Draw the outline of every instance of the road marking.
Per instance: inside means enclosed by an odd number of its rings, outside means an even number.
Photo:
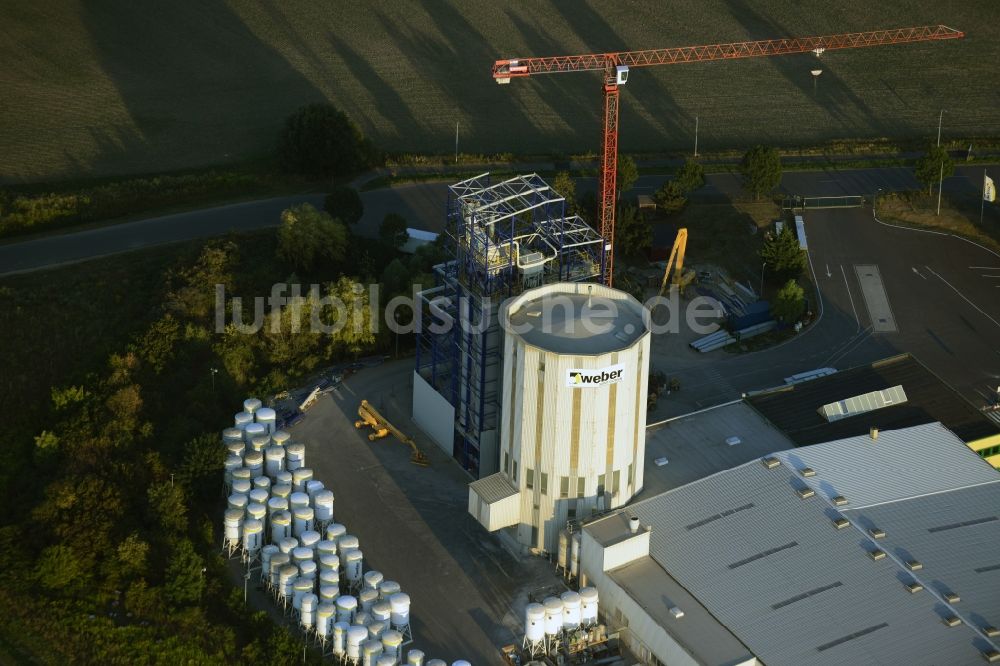
[[[856,332],[860,332],[861,329],[860,322],[856,308],[854,304],[849,285],[843,265],[840,266],[850,301],[851,306],[856,320],[857,327]]]
[[[921,274],[917,268],[916,267],[912,267],[912,271],[916,274],[922,278],[926,280],[927,278]]]
[[[869,314],[870,324],[875,332],[897,332],[898,329],[884,285],[877,265],[871,264],[853,265],[861,288],[864,301]]]
[[[981,277],[988,278],[1000,278],[1000,275],[993,275],[981,274]]]
[[[999,322],[975,304],[950,283],[928,266],[924,266],[928,271],[943,282],[964,300],[971,306],[992,322],[1000,329],[1000,322]]]
[[[978,270],[1000,270],[1000,266],[969,266],[969,269]]]
[[[852,338],[849,342],[836,352],[821,365],[825,366],[835,367],[836,363],[855,351],[869,338],[872,331],[872,327],[866,327],[863,331]]]
[[[826,274],[828,278],[831,278],[832,276],[830,269],[828,264],[826,264]]]

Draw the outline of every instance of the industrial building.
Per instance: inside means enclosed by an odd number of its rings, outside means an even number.
[[[624,505],[643,487],[650,332],[648,311],[629,294],[597,284],[557,283],[529,290],[504,304],[501,315],[504,330],[500,443],[501,471],[470,484],[469,511],[490,531],[511,527],[519,544],[554,553],[559,530],[569,522]]]
[[[593,282],[603,274],[607,251],[605,240],[579,217],[566,215],[564,199],[536,174],[520,175],[494,183],[486,173],[449,186],[445,234],[453,259],[435,267],[436,286],[419,293],[419,316],[413,398],[413,418],[432,439],[477,479],[499,470],[500,398],[503,336],[499,323],[500,303],[532,288],[556,282]]]
[[[694,664],[973,664],[1000,659],[1000,563],[996,546],[1000,541],[1000,475],[939,422],[878,432],[773,453],[638,502],[583,526],[581,550],[581,583],[597,587],[607,626],[622,629],[630,646],[645,663]]]

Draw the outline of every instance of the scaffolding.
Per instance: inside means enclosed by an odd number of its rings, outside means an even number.
[[[579,216],[565,214],[565,199],[536,174],[520,175],[493,184],[488,172],[449,186],[445,239],[453,258],[435,267],[436,287],[420,292],[421,324],[417,340],[416,371],[455,408],[454,456],[475,478],[496,471],[502,335],[498,314],[503,301],[533,287],[560,281],[574,282],[599,281],[603,273],[608,248],[605,240]]]

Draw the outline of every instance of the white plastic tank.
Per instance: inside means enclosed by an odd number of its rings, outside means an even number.
[[[336,542],[338,541],[340,537],[346,535],[346,526],[339,523],[332,523],[326,527],[326,539]],[[339,542],[338,544],[338,551],[339,549]]]
[[[309,579],[297,576],[293,585],[293,602],[292,604],[294,609],[300,611],[302,598],[307,594],[312,594],[314,587],[314,581]]]
[[[310,501],[308,495],[302,492],[296,491],[293,490],[289,497],[291,510],[301,507],[310,507]]]
[[[378,600],[378,594],[376,590],[365,588],[358,595],[358,601],[361,608],[364,612],[371,614],[372,607]]]
[[[238,442],[242,444],[243,440],[242,430],[235,427],[224,428],[222,432],[222,441],[223,445],[227,445],[232,442]]]
[[[357,599],[350,595],[341,595],[336,599],[337,613],[337,621],[352,623],[357,609]],[[367,629],[364,634],[367,636]]]
[[[385,645],[383,641],[383,652],[377,659],[374,666],[396,666],[397,662],[397,658],[395,656],[387,654],[385,651]]]
[[[224,538],[227,544],[234,545],[241,543],[242,526],[244,520],[245,512],[237,508],[228,508],[224,515]]]
[[[252,478],[250,470],[246,469],[245,467],[241,467],[241,468],[233,470],[232,475],[231,475],[234,483],[238,480],[244,480],[250,482]]]
[[[525,613],[525,628],[526,640],[533,642],[538,642],[543,640],[545,636],[545,609],[541,604],[535,603],[529,603],[526,608]]]
[[[277,430],[271,434],[271,440],[275,445],[283,447],[287,445],[290,441],[291,435],[287,431],[281,430]]]
[[[266,509],[265,505],[254,502],[248,504],[246,511],[247,519],[255,519],[261,522],[261,526],[263,527],[264,520],[266,519]]]
[[[581,533],[577,532],[571,535],[570,544],[571,549],[570,554],[570,574],[575,577],[579,575],[579,559],[581,543]]]
[[[565,530],[560,530],[558,539],[557,562],[558,567],[564,570],[568,567],[569,533]]]
[[[390,621],[393,628],[399,630],[409,625],[410,621],[410,597],[405,593],[399,592],[394,594],[389,598],[391,613]]]
[[[291,525],[292,515],[287,511],[278,511],[270,515],[271,527],[271,542],[278,544],[283,540],[289,537],[291,533]]]
[[[285,499],[289,501],[289,510],[291,509],[290,502],[290,497],[292,493],[290,485],[277,483],[274,483],[271,488],[271,496]]]
[[[285,566],[290,564],[290,556],[279,551],[271,555],[267,569],[268,571],[268,580],[273,584],[277,585],[279,578],[279,571]]]
[[[265,425],[258,423],[248,423],[243,430],[244,442],[248,448],[252,447],[253,438],[259,436],[268,434]]]
[[[362,644],[362,666],[376,666],[377,658],[382,654],[383,648],[381,640],[370,639],[365,641]]]
[[[320,534],[314,530],[306,530],[298,537],[301,545],[311,548],[315,550],[315,546],[320,542]]]
[[[385,579],[381,572],[375,570],[371,570],[363,574],[363,589],[375,591],[377,593],[379,584]]]
[[[581,621],[584,626],[591,626],[597,624],[598,620],[599,597],[597,589],[593,587],[586,587],[581,589],[579,593],[581,601]]]
[[[244,411],[252,415],[263,405],[260,399],[250,397],[244,400],[243,405]]]
[[[341,561],[344,568],[345,579],[352,585],[357,585],[361,583],[362,579],[363,554],[360,549],[355,548],[341,552]]]
[[[387,623],[375,620],[371,618],[367,626],[369,631],[369,638],[380,640],[385,631],[388,629]]]
[[[389,623],[391,619],[391,604],[387,601],[377,601],[371,606],[370,614],[375,621]]]
[[[279,547],[280,552],[287,554],[294,558],[293,553],[294,549],[298,547],[298,540],[293,537],[287,537],[280,540],[277,544]]]
[[[379,599],[388,601],[391,596],[401,591],[401,588],[398,582],[389,580],[384,580],[379,585]]]
[[[368,613],[364,611],[359,609],[355,615],[354,624],[360,626],[364,626],[367,628],[371,621],[370,617]]]
[[[232,481],[232,473],[233,471],[241,468],[243,463],[241,456],[231,453],[226,457],[224,465],[225,483],[227,486],[231,487]]]
[[[310,468],[304,467],[300,467],[292,470],[293,487],[293,491],[299,493],[304,493],[308,497],[310,496],[306,492],[306,482],[313,480],[313,470]]]
[[[334,555],[337,553],[336,542],[328,539],[321,539],[316,543],[314,547],[318,556],[329,554],[330,555]]]
[[[266,504],[269,498],[269,494],[268,490],[257,488],[252,488],[248,494],[249,501],[249,505],[258,504],[266,510]]]
[[[356,549],[360,547],[358,538],[353,535],[345,534],[337,538],[337,544],[338,552],[342,554],[347,550]]]
[[[285,446],[286,454],[286,462],[285,467],[286,471],[293,472],[305,465],[305,446],[300,443],[293,443]]]
[[[252,487],[252,483],[249,479],[235,478],[234,477],[232,487],[233,493],[248,495]]]
[[[235,493],[230,495],[227,501],[228,510],[239,510],[241,514],[245,512],[245,509],[249,502],[248,494],[242,493]]]
[[[361,659],[361,646],[368,636],[368,632],[366,627],[353,625],[346,631],[346,658],[356,663]]]
[[[275,475],[274,483],[289,487],[289,493],[291,492],[292,478],[291,472],[287,470],[287,451],[286,454],[286,469],[279,472]]]
[[[425,655],[423,651],[416,649],[410,649],[407,653],[405,662],[407,666],[423,666],[425,657]]]
[[[315,594],[309,593],[303,596],[300,603],[300,626],[308,631],[313,628],[315,620],[315,614],[318,604],[318,598]]]
[[[471,666],[470,662],[466,660],[457,660],[453,662],[451,666]]]
[[[572,631],[580,628],[581,624],[581,597],[577,592],[571,591],[566,591],[559,596],[563,604],[563,628],[568,631]]]
[[[321,571],[328,571],[339,572],[340,564],[339,556],[331,553],[318,554],[318,563]]]
[[[550,636],[558,635],[561,632],[563,624],[563,605],[561,599],[554,597],[548,597],[543,602],[545,613],[545,633]]]
[[[271,482],[270,478],[266,475],[262,475],[252,479],[254,489],[260,489],[265,491],[270,495]]]
[[[333,520],[333,511],[334,495],[331,490],[321,489],[313,497],[313,504],[315,511],[315,517],[319,522],[327,523]]]
[[[302,507],[300,506],[293,509],[293,536],[300,537],[304,532],[313,530],[314,524],[314,510],[309,506]]]
[[[339,586],[339,572],[334,569],[323,569],[322,566],[319,570],[319,580],[321,585]]]
[[[270,572],[270,561],[274,555],[281,552],[275,544],[266,544],[261,549],[261,577],[266,580],[269,578]]]
[[[294,583],[298,575],[298,571],[297,567],[291,564],[287,564],[278,570],[278,580],[277,584],[279,595],[286,598],[292,596]]]
[[[320,601],[333,605],[338,597],[340,597],[339,586],[333,585],[324,585],[321,581],[319,589],[319,595]]]
[[[249,553],[256,553],[264,543],[264,524],[255,518],[252,518],[243,522],[243,548]]]
[[[426,662],[426,666],[448,666],[447,662],[443,660],[439,659],[431,659]]]
[[[242,431],[250,424],[253,422],[253,415],[244,411],[235,414],[234,419],[234,427]]]
[[[257,423],[265,426],[269,435],[276,431],[276,413],[274,409],[266,407],[262,407],[254,411],[254,417]]]
[[[250,449],[255,452],[261,453],[263,456],[263,453],[271,444],[270,436],[266,434],[259,434],[252,437],[250,444]]]
[[[314,502],[316,493],[322,491],[325,487],[322,481],[317,480],[314,478],[305,482],[305,491],[312,501]],[[294,473],[293,478],[294,480]]]
[[[267,502],[268,518],[271,519],[276,512],[284,511],[288,511],[288,500],[280,497],[270,497]]]
[[[338,657],[345,654],[346,649],[346,637],[351,624],[348,622],[338,620],[333,625],[333,629],[332,652]]]
[[[279,446],[270,446],[265,451],[265,473],[270,477],[274,478],[280,472],[284,470],[285,460],[285,449]]]
[[[225,447],[228,455],[232,455],[243,456],[247,449],[246,445],[243,440],[241,435],[240,439],[236,441],[230,441],[226,442]]]
[[[305,560],[297,563],[300,573],[300,577],[315,580],[317,576],[318,569],[316,563],[312,560]]]
[[[325,640],[330,638],[332,633],[332,626],[336,611],[333,603],[325,602],[321,598],[316,608],[315,631],[320,638]]]
[[[313,550],[310,548],[302,546],[295,546],[291,551],[292,560],[297,565],[302,562],[307,561],[313,561]]]

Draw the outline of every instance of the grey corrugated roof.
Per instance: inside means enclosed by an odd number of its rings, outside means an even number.
[[[496,502],[518,493],[518,489],[514,488],[502,473],[496,473],[470,483],[470,488],[474,490],[483,501],[489,504]]]
[[[683,485],[717,472],[728,469],[776,450],[793,446],[792,442],[743,401],[736,401],[649,426],[646,436],[646,464],[644,470],[644,487],[640,497],[645,498]],[[726,438],[740,436],[741,443],[732,447],[727,444]],[[663,467],[656,466],[654,460],[665,456],[669,462]]]
[[[955,455],[955,447],[966,445],[939,422],[897,430],[880,432],[876,440],[866,435],[774,453],[777,458],[794,470],[809,467],[815,471],[815,476],[804,479],[815,491],[828,497],[840,495],[848,500],[848,507],[855,508],[914,496],[951,490],[964,486],[997,481],[1000,477],[995,469],[977,455]]]
[[[731,664],[747,662],[754,655],[727,629],[715,620],[705,608],[670,576],[663,568],[650,557],[644,557],[634,562],[609,572],[609,576],[633,598],[659,624],[666,629],[685,650],[701,663],[710,664]],[[669,611],[674,605],[684,612],[683,618],[674,618]]]
[[[902,584],[908,578],[894,554],[875,562],[867,555],[875,543],[854,526],[837,531],[830,522],[839,513],[822,494],[802,500],[795,491],[805,483],[788,465],[769,470],[756,460],[635,504],[626,510],[652,526],[650,556],[769,666],[788,664],[978,664],[985,639],[968,626],[947,627],[940,621],[944,605],[928,591],[912,595]],[[983,485],[946,490],[919,500],[899,500],[864,510],[878,513],[888,536],[898,529],[901,547],[929,507],[931,502],[954,507],[946,514],[951,522],[980,517],[983,501],[995,508],[1000,479],[994,472],[994,480]],[[967,463],[970,456],[981,462],[966,446],[931,429],[924,434],[938,438],[945,452],[923,459],[913,455],[901,456],[895,447],[878,445],[851,449],[852,463],[869,468],[916,468],[920,488],[929,488],[934,469],[944,465],[954,469],[942,471],[953,488],[983,477]],[[992,625],[1000,623],[993,604],[978,600],[977,595],[1000,597],[1000,573],[978,574],[979,589],[956,606]],[[987,557],[978,546],[966,549],[939,545],[934,552],[948,563],[939,565],[941,572],[980,568]],[[981,528],[970,527],[934,533],[942,544]],[[853,492],[859,497],[879,495],[858,485]],[[865,475],[861,484],[879,484],[878,475]],[[809,455],[808,447],[794,452]]]

